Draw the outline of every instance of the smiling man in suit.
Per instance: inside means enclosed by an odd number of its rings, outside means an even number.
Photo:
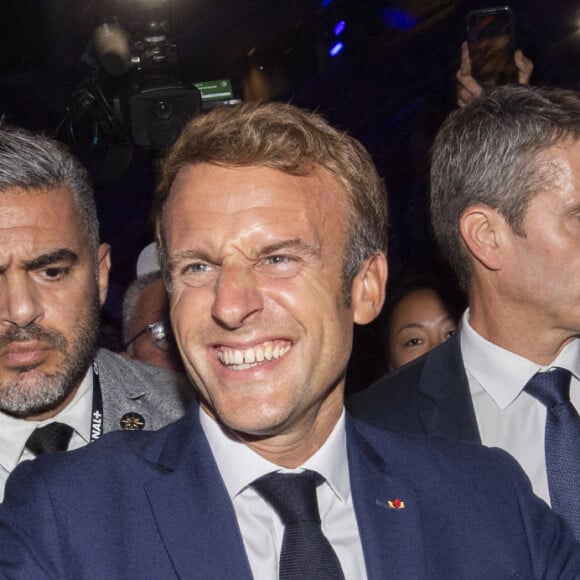
[[[95,348],[99,319],[99,309],[106,296],[110,263],[109,245],[100,243],[95,203],[86,171],[63,146],[48,138],[20,130],[0,126],[0,500],[3,494],[5,480],[18,463],[49,451],[79,448],[107,431],[126,428],[158,428],[184,413],[191,391],[178,376],[145,365],[135,364],[109,351]]]
[[[155,433],[117,433],[73,454],[54,454],[18,468],[8,484],[6,502],[0,510],[0,576],[11,578],[175,578],[352,580],[363,579],[535,578],[572,579],[580,575],[580,548],[563,522],[532,493],[527,479],[510,456],[474,445],[381,432],[355,422],[345,414],[343,401],[346,367],[350,355],[354,323],[366,324],[377,316],[383,303],[386,278],[386,199],[384,187],[368,154],[358,142],[330,127],[322,118],[288,105],[273,103],[215,110],[190,122],[164,160],[156,211],[159,251],[170,297],[172,326],[187,372],[199,389],[200,401],[179,421]]]
[[[375,425],[420,433],[444,435],[500,447],[512,454],[530,477],[535,493],[547,501],[567,520],[580,540],[580,341],[580,98],[575,92],[508,85],[485,94],[450,116],[437,136],[433,149],[431,201],[433,228],[444,253],[449,258],[469,296],[469,305],[456,336],[418,361],[385,378],[350,400],[350,411]]]

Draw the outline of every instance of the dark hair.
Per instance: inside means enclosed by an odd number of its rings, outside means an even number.
[[[99,228],[93,192],[87,171],[63,144],[45,136],[36,134],[17,128],[2,126],[0,130],[0,194],[9,191],[14,192],[20,189],[26,191],[48,191],[60,188],[67,189],[71,194],[83,227],[86,232],[91,250],[96,261],[99,242]]]
[[[559,89],[536,88],[522,85],[509,85],[485,92],[464,108],[453,112],[445,121],[436,138],[433,146],[431,176],[431,217],[436,238],[443,252],[454,268],[463,287],[467,288],[471,275],[471,262],[461,239],[459,228],[460,217],[466,208],[475,204],[484,204],[498,211],[518,235],[525,235],[523,227],[525,212],[534,195],[549,188],[557,179],[558,171],[546,150],[557,144],[564,146],[580,139],[580,99],[578,93]]]
[[[156,232],[161,265],[166,262],[166,254],[162,224],[163,210],[176,176],[183,167],[200,163],[239,167],[256,165],[276,169],[292,175],[307,175],[319,166],[325,169],[345,188],[349,210],[349,234],[343,268],[343,292],[346,304],[350,304],[350,288],[354,277],[365,259],[379,251],[386,251],[387,239],[387,203],[385,187],[368,153],[358,141],[333,128],[320,116],[283,103],[251,103],[232,108],[217,109],[194,119],[187,125],[175,145],[170,149],[163,162],[160,184],[156,195],[155,210]]]
[[[387,298],[385,304],[384,311],[386,319],[389,319],[392,313],[398,305],[405,297],[414,292],[419,290],[430,289],[434,290],[440,297],[443,303],[454,319],[459,320],[460,316],[467,306],[465,293],[462,292],[454,276],[451,276],[449,272],[444,273],[440,273],[429,271],[410,276],[406,272],[404,275],[389,282],[387,289]]]
[[[455,276],[447,263],[437,262],[426,265],[421,261],[415,261],[411,260],[402,271],[388,282],[386,303],[381,314],[381,333],[383,340],[384,348],[382,352],[385,358],[385,368],[388,368],[387,352],[389,351],[389,339],[393,314],[400,303],[407,297],[415,292],[423,290],[432,290],[437,294],[446,309],[454,320],[458,323],[467,305],[467,297],[461,289]]]

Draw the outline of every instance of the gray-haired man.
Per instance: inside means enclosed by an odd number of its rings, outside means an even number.
[[[99,243],[98,225],[94,199],[87,173],[65,148],[53,140],[17,129],[1,128],[0,133],[0,497],[6,477],[19,462],[48,451],[78,448],[99,437],[102,432],[118,429],[157,428],[180,416],[186,408],[189,396],[176,376],[159,369],[131,362],[106,350],[95,351],[100,306],[106,297],[110,260],[109,245]]]
[[[433,225],[439,242],[469,294],[469,303],[458,336],[352,399],[349,407],[356,415],[381,426],[471,440],[506,449],[517,459],[532,481],[534,491],[567,520],[580,541],[580,417],[580,169],[580,96],[573,92],[508,85],[485,94],[449,117],[434,143],[431,177],[431,205]]]

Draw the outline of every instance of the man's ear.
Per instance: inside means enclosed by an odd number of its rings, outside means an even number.
[[[388,272],[388,267],[385,255],[381,252],[374,255],[366,259],[354,279],[352,289],[352,303],[354,322],[358,324],[368,324],[378,316],[382,308],[385,298],[385,290]]]
[[[110,244],[102,243],[98,249],[98,281],[100,305],[102,306],[106,299],[108,289],[109,275],[111,265]]]
[[[500,270],[503,263],[503,254],[506,229],[510,227],[502,216],[494,209],[482,204],[467,207],[460,217],[459,222],[460,235],[468,250],[474,258],[488,270]]]

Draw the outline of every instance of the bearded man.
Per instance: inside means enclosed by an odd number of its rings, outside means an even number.
[[[64,147],[53,140],[17,129],[1,128],[0,133],[0,497],[6,479],[17,464],[45,452],[78,448],[97,438],[104,432],[119,429],[155,429],[179,417],[187,407],[189,394],[179,375],[131,361],[103,349],[96,352],[96,338],[99,325],[99,310],[106,297],[110,264],[110,247],[99,243],[99,229],[93,193],[86,171]]]

